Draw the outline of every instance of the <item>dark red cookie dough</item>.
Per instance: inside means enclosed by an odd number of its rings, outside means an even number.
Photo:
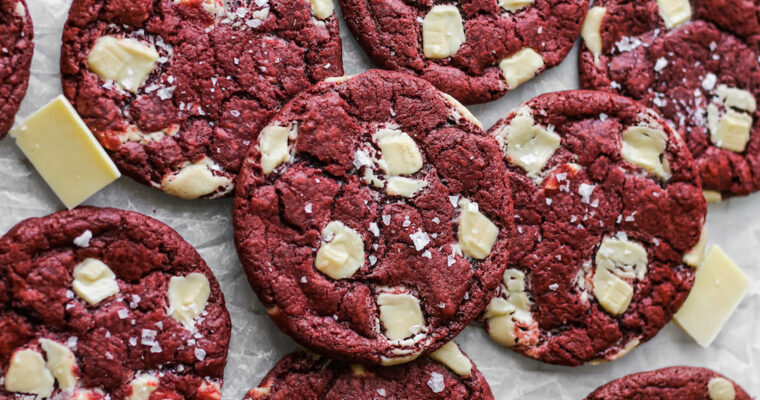
[[[516,235],[511,244],[509,265],[499,295],[490,302],[485,315],[487,329],[494,339],[522,354],[547,363],[573,365],[616,359],[637,345],[650,339],[668,322],[686,298],[693,284],[694,270],[683,262],[684,255],[697,244],[706,214],[706,204],[701,191],[697,169],[680,137],[657,114],[632,100],[605,92],[567,91],[542,95],[530,100],[495,125],[489,133],[502,143],[514,198]],[[509,142],[516,146],[517,120],[533,117],[530,127],[539,126],[556,137],[557,146],[545,165],[529,176],[509,150]],[[645,126],[667,138],[658,160],[667,160],[670,175],[656,175],[623,158],[624,132],[637,126]],[[617,311],[607,311],[596,294],[593,276],[603,269],[622,279],[633,290],[630,304]],[[643,271],[633,263],[621,262],[621,256],[606,245],[600,255],[599,247],[608,239],[613,243],[633,243],[646,258]],[[603,291],[607,279],[600,275],[599,291]],[[524,143],[522,149],[536,149]]]
[[[110,399],[125,399],[132,393],[131,382],[142,374],[152,375],[160,380],[151,398],[218,400],[230,341],[231,323],[219,285],[199,254],[172,229],[158,221],[137,213],[113,209],[86,207],[22,221],[0,239],[0,370],[7,386],[9,363],[16,351],[30,349],[43,353],[39,340],[51,339],[70,348],[76,358],[77,393],[94,400],[110,394]],[[168,314],[171,310],[167,293],[171,277],[185,277],[192,273],[203,274],[210,284],[210,295],[203,311],[194,322],[194,328],[186,327]],[[116,274],[119,292],[93,305],[85,301],[72,286],[75,266],[87,258],[101,260]],[[21,394],[9,393],[4,385],[0,390],[0,398],[8,399],[21,398]],[[62,392],[57,385],[53,395]]]
[[[463,22],[466,40],[454,55],[442,59],[426,58],[423,52],[422,22],[435,3],[430,0],[340,0],[342,10],[348,26],[368,55],[382,68],[402,71],[419,76],[431,82],[439,89],[467,104],[487,102],[503,96],[509,89],[499,65],[500,61],[527,47],[540,54],[544,64],[539,71],[558,65],[571,50],[578,36],[589,2],[585,0],[536,0],[514,12],[502,8],[497,0],[466,0],[452,4],[458,8]]]
[[[751,398],[744,390],[735,383],[718,373],[709,369],[683,366],[675,366],[652,371],[637,373],[626,376],[601,386],[588,396],[585,400],[615,400],[619,399],[636,400],[651,400],[655,399],[670,400],[734,400],[750,400]],[[725,397],[718,395],[718,388],[728,389]],[[730,386],[733,386],[734,397],[730,397]],[[712,386],[712,391],[708,390]],[[714,384],[710,385],[711,380]]]
[[[388,364],[402,362],[433,351],[449,341],[480,313],[499,283],[508,257],[507,246],[513,230],[511,196],[497,143],[485,135],[472,115],[424,80],[396,72],[372,70],[357,76],[325,81],[304,92],[285,106],[265,129],[292,129],[287,149],[292,156],[270,174],[263,173],[261,143],[254,144],[239,176],[234,215],[235,236],[238,253],[251,285],[279,328],[303,345],[329,357],[360,362]],[[316,269],[316,257],[333,237],[324,233],[327,226],[337,222],[351,230],[355,243],[356,271],[336,280]],[[378,296],[404,293],[419,300],[419,315],[423,320],[407,340],[389,340],[388,324],[379,320],[382,315],[377,300]],[[492,221],[493,245],[481,260],[467,257],[456,246],[465,236],[457,234],[462,209],[458,204],[466,198],[474,202],[468,206]],[[419,169],[402,177],[389,175],[379,166],[392,152],[381,154],[378,142],[385,129],[393,130],[419,150]],[[366,177],[385,188],[392,179],[411,179],[426,186],[411,197],[387,194],[385,190],[367,182]]]
[[[14,119],[26,92],[30,74],[30,68],[34,49],[33,38],[33,27],[31,18],[24,0],[0,0],[0,139],[4,138],[14,123]]]
[[[164,179],[189,164],[208,165],[207,177],[216,188],[202,197],[220,197],[232,192],[234,179],[248,150],[249,144],[282,104],[299,92],[326,77],[342,75],[341,43],[335,14],[323,20],[314,18],[309,0],[239,0],[228,2],[213,0],[139,0],[126,2],[121,0],[74,0],[63,34],[61,65],[64,92],[122,172],[142,183],[160,188]],[[105,81],[89,69],[88,56],[96,40],[105,35],[133,38],[143,43],[154,44],[160,58],[155,68],[136,94],[123,90],[111,81]],[[180,197],[200,197],[193,194],[168,192]],[[140,133],[164,132],[158,135],[145,136]]]
[[[256,388],[250,390],[244,399],[258,400],[291,399],[315,400],[346,399],[454,399],[485,400],[494,398],[487,382],[473,364],[469,375],[460,376],[445,365],[428,357],[424,357],[406,364],[388,367],[366,366],[327,359],[311,353],[297,351],[281,359]]]
[[[704,0],[691,1],[692,19],[672,29],[666,27],[655,0],[631,2],[619,0],[601,0],[594,5],[606,7],[606,14],[601,24],[602,49],[598,61],[584,44],[581,48],[579,63],[581,87],[609,91],[631,97],[659,110],[663,116],[676,126],[686,142],[700,171],[705,190],[721,192],[723,196],[745,195],[760,189],[760,139],[757,110],[747,112],[722,105],[717,95],[721,85],[746,91],[757,100],[760,93],[760,74],[759,51],[760,25],[756,16],[760,6],[752,2],[733,0],[726,1]],[[708,120],[708,108],[712,104],[717,106],[721,113],[729,109],[739,111],[751,119],[750,140],[742,151],[733,151],[720,147],[712,140]]]

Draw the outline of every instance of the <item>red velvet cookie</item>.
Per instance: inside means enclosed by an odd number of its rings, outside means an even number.
[[[14,123],[14,119],[26,92],[30,74],[30,68],[34,49],[32,21],[26,5],[25,0],[0,0],[0,139],[4,138]]]
[[[263,131],[245,162],[239,176],[234,215],[235,236],[238,253],[251,285],[279,328],[303,345],[329,357],[367,363],[397,364],[433,351],[449,341],[480,313],[497,288],[506,264],[508,241],[512,233],[511,195],[497,143],[483,133],[478,121],[462,106],[421,79],[395,72],[372,70],[357,76],[331,79],[306,90],[285,106]]]
[[[632,374],[616,380],[602,386],[589,395],[585,400],[616,400],[620,399],[635,400],[750,400],[751,398],[741,387],[715,371],[703,368],[679,366],[665,368],[657,370]]]
[[[280,106],[299,92],[326,77],[343,74],[338,20],[330,7],[314,6],[307,0],[133,0],[74,0],[64,31],[61,62],[64,92],[122,172],[139,181],[181,198],[220,197],[232,192],[235,178],[251,143]]]
[[[585,44],[580,51],[580,78],[582,87],[613,92],[631,97],[659,110],[663,116],[678,128],[692,153],[701,175],[705,189],[711,197],[745,195],[760,189],[760,138],[756,100],[760,94],[760,25],[756,17],[760,6],[752,2],[733,0],[726,1],[708,0],[645,0],[633,2],[618,0],[602,0],[595,3],[584,25]]]
[[[545,70],[559,64],[571,50],[578,36],[589,2],[585,0],[465,0],[457,3],[439,4],[430,0],[340,0],[342,10],[348,26],[366,52],[381,67],[417,75],[431,82],[439,89],[466,103],[480,103],[494,100]]]
[[[694,270],[688,265],[697,265],[702,244],[698,244],[706,212],[696,166],[681,139],[655,112],[630,99],[602,92],[569,91],[546,94],[529,100],[488,131],[502,146],[514,197],[516,239],[511,243],[509,265],[504,275],[499,295],[491,301],[484,316],[489,333],[497,342],[529,357],[549,363],[571,365],[615,359],[651,338],[668,322],[686,298],[693,284]]]
[[[0,399],[24,398],[30,394],[43,398],[66,396],[79,399],[144,399],[148,398],[218,400],[230,341],[231,323],[219,285],[199,254],[174,231],[159,221],[133,212],[104,208],[80,208],[22,221],[0,239],[0,370],[4,384],[0,389]]]
[[[494,398],[487,382],[480,372],[452,341],[436,353],[431,357],[423,357],[407,364],[388,367],[367,366],[326,359],[312,353],[297,351],[280,360],[256,388],[251,389],[245,397],[246,400],[300,399],[304,400],[383,399],[452,399],[485,400]]]

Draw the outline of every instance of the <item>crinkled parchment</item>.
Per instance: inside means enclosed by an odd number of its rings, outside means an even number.
[[[709,243],[720,245],[754,281],[750,292],[713,345],[707,349],[701,348],[671,323],[658,336],[622,359],[602,365],[571,368],[547,365],[523,357],[492,343],[479,326],[470,326],[457,339],[487,378],[497,399],[541,400],[546,399],[566,400],[583,398],[596,387],[610,380],[630,373],[674,365],[708,366],[734,379],[755,396],[760,396],[760,194],[710,205],[708,217]],[[214,272],[222,287],[233,322],[232,344],[225,374],[224,399],[237,400],[250,388],[257,385],[274,363],[295,347],[293,341],[277,330],[247,283],[234,249],[231,216],[232,201],[228,199],[211,201],[185,201],[176,199],[123,177],[85,203],[134,210],[159,219],[174,228],[190,243],[195,246]],[[25,218],[45,215],[64,208],[9,137],[0,143],[0,234]],[[71,0],[28,0],[35,24],[36,46],[29,90],[18,117],[25,117],[60,93],[59,59],[60,37]],[[547,72],[497,101],[471,108],[487,127],[527,99],[544,92],[577,88],[577,47],[561,65]],[[357,74],[370,67],[371,63],[341,22],[346,74]]]

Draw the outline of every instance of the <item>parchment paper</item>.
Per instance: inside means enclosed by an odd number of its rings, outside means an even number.
[[[608,381],[630,373],[674,365],[704,366],[716,369],[735,380],[754,396],[760,396],[760,193],[749,197],[729,200],[709,207],[708,219],[709,243],[720,245],[754,281],[749,293],[711,348],[703,349],[671,323],[655,338],[621,359],[604,365],[571,368],[546,365],[518,355],[491,342],[480,326],[470,326],[456,339],[488,379],[497,399],[552,400],[582,399],[596,387]],[[122,178],[86,202],[90,205],[107,206],[137,211],[159,219],[174,228],[190,243],[195,246],[214,272],[222,287],[233,322],[232,343],[226,369],[223,400],[240,400],[248,389],[257,385],[275,362],[294,348],[294,342],[275,327],[247,283],[234,249],[231,219],[232,200],[228,199],[209,201],[182,201],[136,183],[128,178]],[[9,137],[0,143],[0,235],[25,218],[45,215],[64,208]],[[71,0],[28,0],[35,25],[36,45],[29,90],[18,118],[27,116],[60,93],[59,54],[61,33]],[[545,92],[577,88],[577,47],[561,65],[522,86],[496,102],[470,107],[487,128],[525,100]],[[370,63],[341,21],[345,69],[347,74],[357,74],[371,67]]]

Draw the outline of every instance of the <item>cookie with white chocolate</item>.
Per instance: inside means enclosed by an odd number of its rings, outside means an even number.
[[[158,221],[137,213],[112,209],[87,207],[24,220],[0,238],[0,370],[1,376],[0,399],[38,398],[115,399],[144,399],[148,398],[218,400],[230,341],[231,323],[219,285],[199,254],[172,229]]]
[[[602,386],[586,397],[586,400],[607,400],[628,399],[633,400],[642,399],[717,400],[750,400],[751,398],[740,386],[726,377],[714,371],[704,368],[678,366],[633,374],[623,377]]]
[[[496,124],[489,132],[501,144],[514,198],[516,237],[511,244],[509,265],[503,277],[499,295],[491,301],[484,315],[486,329],[495,341],[531,358],[550,363],[568,365],[614,360],[651,338],[668,323],[689,294],[704,247],[700,239],[706,211],[696,166],[680,137],[655,112],[628,98],[603,92],[569,91],[542,95],[528,101]]]
[[[72,4],[63,34],[61,66],[64,93],[123,173],[142,183],[183,199],[223,197],[232,193],[235,179],[249,146],[281,105],[302,90],[327,77],[343,75],[338,23],[330,1],[286,0],[159,0],[76,0]]]
[[[30,70],[34,47],[33,39],[34,35],[32,21],[25,0],[0,0],[0,139],[4,138],[14,123],[14,119],[27,90],[30,74]]]
[[[497,287],[506,266],[508,243],[513,231],[511,195],[497,142],[484,134],[479,123],[466,108],[422,79],[395,72],[372,70],[357,76],[326,80],[301,94],[285,106],[264,130],[244,164],[238,182],[234,214],[235,236],[238,253],[251,284],[278,327],[308,349],[333,358],[373,364],[398,364],[432,352],[450,340],[481,312]]]
[[[758,123],[757,99],[760,94],[760,69],[757,20],[758,5],[753,2],[729,2],[709,0],[649,0],[633,3],[622,0],[602,0],[594,3],[586,18],[582,33],[584,40],[579,59],[581,84],[583,88],[609,91],[630,97],[658,110],[682,134],[700,170],[706,197],[717,202],[723,197],[746,195],[760,189],[760,137]]]
[[[332,360],[301,350],[290,354],[278,362],[257,387],[250,390],[244,398],[247,400],[302,399],[403,399],[490,400],[494,398],[489,386],[485,379],[468,357],[464,354],[454,342],[450,342],[428,357],[424,357],[406,364],[388,367],[369,366]]]

